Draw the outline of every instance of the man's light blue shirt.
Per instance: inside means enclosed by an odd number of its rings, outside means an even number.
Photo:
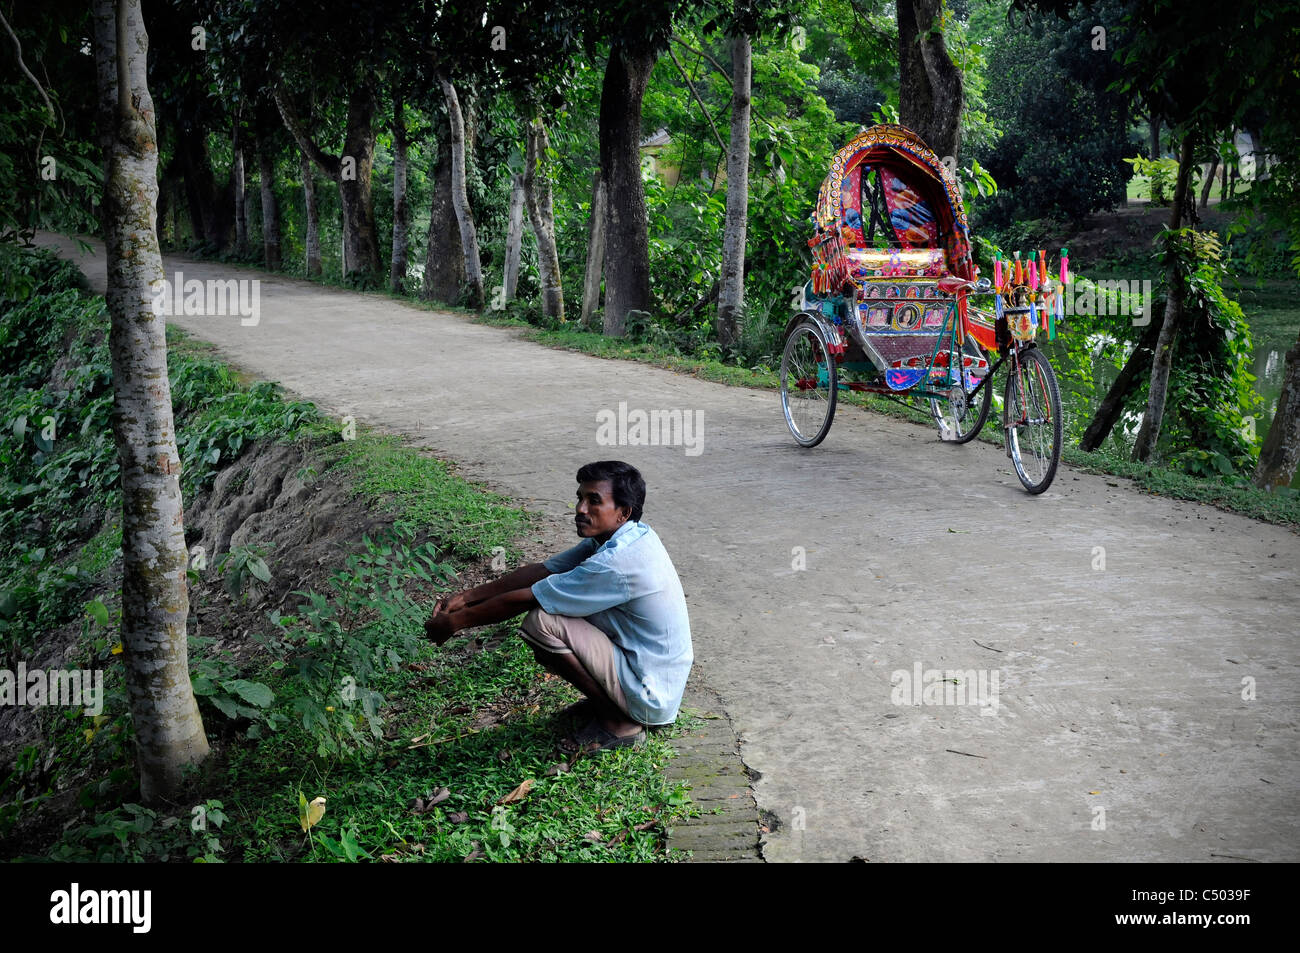
[[[543,610],[554,615],[583,617],[606,634],[616,647],[617,673],[633,718],[646,725],[669,725],[676,719],[693,659],[693,652],[686,603],[678,575],[657,534],[645,523],[630,521],[623,524],[602,546],[590,537],[542,563],[554,574],[532,585],[532,592]]]

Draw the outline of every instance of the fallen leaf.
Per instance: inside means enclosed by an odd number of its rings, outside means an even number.
[[[584,835],[583,839],[593,843],[598,843],[603,840],[603,836],[599,831],[593,830]]]
[[[551,766],[545,773],[545,777],[553,777],[563,773],[568,773],[570,770],[570,765],[566,762],[561,762]]]
[[[638,831],[644,831],[654,826],[659,823],[657,819],[653,819],[633,826],[633,830]]]
[[[528,794],[535,783],[534,779],[528,779],[523,782],[507,795],[497,802],[498,805],[503,805],[515,803],[523,800]]]
[[[466,823],[468,821],[469,817],[467,812],[462,811],[460,812],[453,812],[448,816],[448,820],[453,823],[458,824]]]
[[[462,862],[468,863],[477,859],[483,855],[483,854],[478,841],[471,842],[472,851],[462,859]]]
[[[426,813],[438,804],[448,799],[452,793],[445,787],[439,787],[432,792],[422,797],[416,797],[409,805],[413,813],[418,814]]]

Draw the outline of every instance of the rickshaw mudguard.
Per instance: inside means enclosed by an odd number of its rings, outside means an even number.
[[[818,326],[827,342],[832,354],[841,354],[845,349],[838,328],[824,315],[818,312],[808,311],[801,311],[789,320],[783,334],[782,340],[787,340],[795,328],[805,320],[810,320]]]

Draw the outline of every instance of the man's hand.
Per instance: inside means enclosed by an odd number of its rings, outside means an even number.
[[[426,636],[436,645],[442,645],[454,635],[456,630],[451,613],[445,610],[442,602],[440,602],[426,621],[425,628]]]
[[[438,611],[450,613],[458,611],[466,607],[470,590],[461,591],[444,597],[438,601],[435,607],[435,611]]]

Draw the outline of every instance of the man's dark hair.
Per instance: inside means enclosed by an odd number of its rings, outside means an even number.
[[[610,480],[612,487],[615,506],[631,508],[630,519],[637,522],[641,519],[646,492],[646,484],[638,469],[622,461],[599,461],[584,465],[577,473],[577,481],[580,483]]]

